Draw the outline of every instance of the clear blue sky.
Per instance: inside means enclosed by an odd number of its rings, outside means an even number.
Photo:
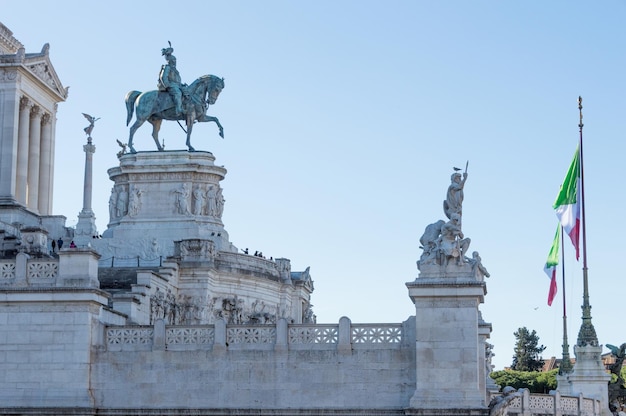
[[[128,141],[124,96],[130,90],[153,90],[162,61],[161,50],[171,40],[184,82],[209,73],[224,77],[226,86],[210,114],[219,117],[225,129],[225,140],[220,139],[214,124],[196,125],[192,139],[197,150],[210,150],[229,171],[223,184],[226,206],[223,220],[234,245],[262,251],[267,256],[291,258],[294,271],[310,267],[316,290],[312,301],[319,322],[332,323],[346,315],[354,322],[401,322],[415,312],[404,283],[416,279],[419,240],[425,226],[444,217],[442,207],[452,167],[470,164],[465,193],[463,230],[491,274],[482,314],[492,325],[496,369],[510,365],[517,327],[534,328],[547,348],[543,357],[561,356],[562,322],[561,291],[552,308],[546,305],[549,280],[542,270],[557,225],[552,206],[578,141],[578,96],[583,95],[589,277],[593,319],[601,344],[624,342],[620,313],[624,254],[620,247],[625,225],[614,212],[625,206],[626,194],[610,185],[622,167],[625,144],[625,2],[549,1],[504,2],[490,1],[243,1],[113,2],[4,2],[0,19],[32,53],[49,41],[51,60],[63,84],[70,87],[69,99],[58,108],[54,213],[67,216],[69,225],[75,224],[82,205],[85,112],[101,118],[95,125],[94,207],[100,232],[106,230],[111,183],[105,170],[116,165],[117,140]],[[567,245],[567,294],[570,344],[574,345],[580,322],[582,272]],[[185,148],[183,134],[175,123],[165,123],[162,132],[167,149]],[[148,124],[135,137],[137,150],[155,150]]]

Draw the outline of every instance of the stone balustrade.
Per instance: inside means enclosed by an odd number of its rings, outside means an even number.
[[[5,260],[0,260],[0,286],[36,286],[40,285],[49,286],[55,286],[60,264],[58,259],[28,259],[27,255],[18,255],[17,259]]]
[[[565,416],[569,415],[584,416],[599,416],[602,414],[600,401],[596,399],[584,398],[582,394],[574,397],[561,395],[558,391],[554,391],[553,394],[531,394],[528,389],[520,389],[510,400],[495,413],[500,416],[527,416],[544,415]]]
[[[280,319],[276,325],[226,325],[222,319],[214,325],[171,326],[165,325],[161,319],[153,326],[111,326],[106,328],[105,346],[108,351],[123,351],[160,349],[175,350],[204,350],[220,348],[226,348],[234,350],[266,350],[285,349],[300,350],[323,349],[399,349],[401,345],[412,346],[413,343],[405,342],[406,335],[402,324],[352,324],[349,319],[344,317],[338,324],[288,324],[285,319]]]

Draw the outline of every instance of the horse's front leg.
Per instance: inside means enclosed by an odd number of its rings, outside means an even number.
[[[156,144],[158,151],[163,151],[164,149],[159,142],[158,133],[159,132],[162,121],[162,119],[156,119],[150,118],[149,121],[152,124],[153,128],[152,136]]]
[[[209,116],[205,114],[197,121],[204,122],[215,122],[219,129],[219,133],[220,137],[224,138],[223,129],[223,128],[217,117]]]
[[[193,127],[194,121],[192,117],[191,116],[187,116],[186,124],[187,128],[187,133],[186,146],[187,144],[189,152],[194,152],[195,150],[192,146],[190,142],[190,139]]]

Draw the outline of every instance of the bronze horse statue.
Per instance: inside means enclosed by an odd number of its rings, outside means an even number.
[[[136,121],[130,128],[128,146],[131,153],[136,153],[133,144],[133,137],[136,131],[145,121],[149,121],[153,127],[152,136],[160,152],[164,150],[159,141],[158,134],[162,120],[185,120],[187,137],[186,141],[189,151],[196,151],[189,142],[194,122],[215,122],[219,129],[219,135],[223,138],[223,128],[217,118],[206,114],[209,105],[213,105],[224,87],[224,79],[213,75],[204,75],[197,79],[187,87],[187,93],[183,100],[183,115],[176,114],[174,101],[168,93],[156,90],[144,92],[136,91],[131,91],[127,94],[125,99],[127,111],[127,126],[136,111]]]

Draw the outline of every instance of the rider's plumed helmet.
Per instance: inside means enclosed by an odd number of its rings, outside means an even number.
[[[167,57],[168,56],[172,54],[174,50],[173,49],[170,41],[168,41],[169,47],[165,48],[162,48],[162,55]]]

